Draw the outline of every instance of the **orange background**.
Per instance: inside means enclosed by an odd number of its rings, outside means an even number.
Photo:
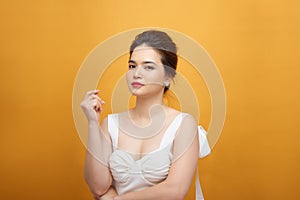
[[[211,155],[199,162],[201,184],[206,199],[299,199],[299,160],[300,150],[296,147],[299,140],[299,112],[300,104],[299,91],[300,67],[299,55],[300,16],[298,12],[300,3],[296,1],[273,1],[269,0],[255,1],[178,1],[136,1],[100,1],[92,0],[62,1],[54,0],[30,1],[12,1],[2,2],[0,8],[1,35],[0,39],[1,99],[0,154],[1,158],[0,173],[1,180],[0,199],[92,199],[83,177],[83,167],[85,150],[77,134],[72,117],[72,90],[77,71],[86,56],[96,45],[113,35],[129,29],[148,26],[163,27],[177,30],[192,37],[206,49],[217,64],[224,81],[227,97],[227,116],[222,134]],[[209,122],[204,119],[204,126]]]

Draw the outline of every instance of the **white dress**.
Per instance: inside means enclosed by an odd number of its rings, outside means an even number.
[[[123,194],[129,192],[142,190],[146,188],[157,184],[163,181],[167,178],[168,174],[172,161],[172,154],[171,149],[172,145],[176,132],[180,125],[182,120],[187,114],[185,113],[180,113],[172,122],[164,134],[160,144],[159,148],[145,155],[140,159],[134,160],[131,154],[118,148],[118,144],[119,124],[118,114],[114,114],[108,115],[108,129],[113,145],[113,151],[110,157],[109,162],[109,166],[114,180],[113,184],[118,194]],[[198,178],[196,180],[196,199],[200,200],[204,199],[202,193]],[[197,129],[201,131],[202,126]],[[201,138],[203,141],[203,138],[199,137],[201,144]],[[197,135],[201,136],[201,132]]]

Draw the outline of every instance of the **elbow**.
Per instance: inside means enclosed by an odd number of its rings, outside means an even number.
[[[184,200],[185,198],[185,196],[186,194],[179,191],[177,191],[176,193],[175,191],[175,196],[171,199],[176,200]]]
[[[102,196],[103,195],[108,191],[109,187],[107,189],[102,187],[102,188],[93,187],[89,186],[90,190],[93,195],[93,196],[98,198]]]
[[[171,198],[173,199],[171,200],[184,200],[188,191],[183,187],[178,185],[176,187],[175,185],[172,189],[172,192],[171,193],[173,194]]]
[[[112,181],[109,177],[109,179],[105,181],[96,181],[89,179],[86,177],[85,176],[85,180],[87,184],[89,187],[90,191],[94,196],[95,197],[100,197],[106,193],[109,189],[112,183]]]

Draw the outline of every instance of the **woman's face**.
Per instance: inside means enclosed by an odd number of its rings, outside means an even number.
[[[160,54],[150,47],[142,45],[135,48],[128,63],[128,71],[126,75],[127,81],[128,86],[132,94],[136,96],[142,96],[151,95],[163,92],[164,88],[164,81],[168,80],[165,74],[163,65],[161,62],[161,58]]]

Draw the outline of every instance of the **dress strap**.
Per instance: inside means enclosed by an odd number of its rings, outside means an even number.
[[[169,126],[166,131],[161,141],[160,145],[160,149],[164,148],[168,145],[172,143],[174,139],[178,129],[181,124],[182,121],[184,117],[188,115],[187,113],[181,113],[177,115],[173,121]]]
[[[113,150],[117,150],[116,149],[118,146],[118,137],[119,121],[118,114],[109,114],[108,117],[108,131],[110,135],[112,142],[113,146]]]

